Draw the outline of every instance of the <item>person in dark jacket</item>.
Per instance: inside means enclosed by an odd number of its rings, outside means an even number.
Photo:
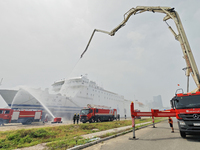
[[[171,117],[169,117],[168,121],[172,130],[171,132],[173,133],[174,131],[173,125],[173,121]]]
[[[120,120],[120,114],[117,115],[118,120]]]
[[[79,121],[79,112],[77,116],[76,115],[77,123],[78,125]]]
[[[75,125],[76,117],[76,112],[73,117],[73,121]]]

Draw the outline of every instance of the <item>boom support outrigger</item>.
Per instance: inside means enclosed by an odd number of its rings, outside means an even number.
[[[111,36],[114,36],[117,31],[121,28],[126,25],[126,23],[129,19],[131,15],[134,15],[148,11],[151,12],[156,13],[154,12],[163,13],[167,15],[162,20],[166,22],[169,19],[173,19],[174,23],[175,22],[178,32],[178,34],[167,24],[170,30],[173,34],[175,37],[175,39],[179,41],[181,46],[182,50],[184,56],[182,57],[185,59],[187,67],[185,68],[186,70],[186,75],[189,79],[190,73],[191,74],[197,87],[193,92],[200,91],[200,77],[199,72],[192,53],[190,46],[188,41],[183,27],[179,16],[177,12],[173,9],[175,8],[168,7],[164,7],[156,6],[158,7],[144,6],[137,6],[136,8],[132,8],[127,12],[124,15],[124,20],[115,28],[111,31],[110,32],[97,29],[94,29],[94,30],[87,45],[85,50],[84,51],[81,55],[81,59],[87,50],[90,43],[93,37],[95,32],[100,32],[105,33]],[[189,89],[189,80],[188,79],[187,93]]]

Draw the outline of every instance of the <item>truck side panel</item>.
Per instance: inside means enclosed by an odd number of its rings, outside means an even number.
[[[20,112],[13,112],[11,120],[18,120]]]
[[[96,121],[99,117],[101,121],[115,120],[114,119],[114,111],[113,110],[105,109],[98,109],[98,113],[97,111],[95,115]]]

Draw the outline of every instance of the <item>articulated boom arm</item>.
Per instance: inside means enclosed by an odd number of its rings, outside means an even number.
[[[136,14],[142,13],[148,11],[155,13],[155,12],[162,13],[166,14],[166,15],[163,19],[163,21],[167,21],[169,19],[173,19],[174,23],[175,22],[178,32],[178,34],[176,34],[174,30],[169,26],[170,31],[172,32],[175,37],[175,39],[179,41],[183,52],[183,58],[185,59],[187,67],[186,68],[186,76],[188,76],[189,78],[190,74],[191,74],[197,86],[197,90],[196,88],[195,91],[200,91],[200,77],[199,72],[197,67],[188,41],[184,30],[180,19],[178,13],[173,9],[175,8],[168,7],[164,7],[156,6],[158,7],[144,6],[137,6],[136,8],[132,8],[127,12],[124,15],[124,20],[115,28],[111,31],[110,32],[96,29],[94,30],[90,39],[86,47],[86,48],[82,54],[81,57],[82,58],[85,52],[86,52],[89,45],[95,32],[100,32],[108,34],[111,36],[114,36],[117,31],[122,27],[125,26],[126,23],[129,19],[131,15]]]

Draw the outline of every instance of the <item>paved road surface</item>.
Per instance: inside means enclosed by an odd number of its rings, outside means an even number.
[[[177,122],[174,118],[174,123],[175,133],[171,133],[171,129],[167,121],[162,122],[158,124],[156,124],[156,128],[152,128],[152,126],[142,129],[136,131],[136,138],[140,138],[137,140],[129,140],[129,139],[133,134],[131,133],[111,139],[84,149],[85,150],[200,150],[200,135],[187,135],[186,139],[181,138],[179,132]]]

